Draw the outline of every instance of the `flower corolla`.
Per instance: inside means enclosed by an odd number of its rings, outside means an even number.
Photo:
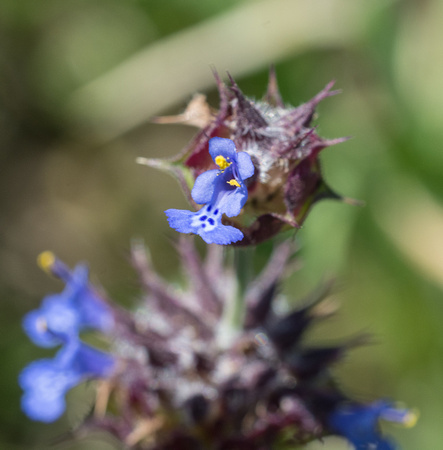
[[[196,180],[191,193],[192,197],[196,203],[206,205],[196,212],[184,210],[170,209],[165,212],[171,227],[180,232],[197,234],[202,237],[205,242],[225,245],[239,241],[243,238],[243,233],[234,227],[221,224],[223,213],[228,217],[238,216],[248,197],[248,191],[244,181],[254,175],[254,166],[249,155],[245,152],[237,152],[233,140],[215,137],[209,141],[209,152],[218,169],[209,170],[201,174]]]
[[[24,368],[19,377],[19,383],[24,392],[21,403],[22,409],[30,419],[49,423],[60,417],[66,408],[65,397],[66,392],[86,378],[95,377],[107,377],[111,375],[116,364],[115,358],[109,354],[83,343],[78,336],[83,329],[94,329],[106,332],[110,332],[114,324],[114,318],[110,308],[98,295],[89,283],[87,266],[79,265],[72,271],[50,252],[43,252],[39,258],[39,263],[42,268],[66,282],[65,289],[60,293],[45,297],[40,307],[28,313],[23,320],[23,328],[31,340],[40,347],[63,346],[52,360],[48,358],[35,361]]]
[[[340,407],[332,413],[329,419],[329,424],[333,431],[344,437],[355,446],[356,450],[395,450],[396,446],[389,440],[381,436],[378,424],[379,420],[383,420],[398,423],[411,428],[415,423],[417,418],[415,413],[407,409],[395,408],[390,402],[384,401],[378,401],[368,405],[353,404]]]
[[[84,265],[80,264],[71,272],[63,263],[48,252],[44,252],[39,259],[40,263],[44,268],[62,279],[66,284],[65,288],[61,293],[50,295],[45,297],[40,307],[28,313],[23,320],[23,328],[31,340],[40,347],[53,347],[62,343],[69,338],[77,336],[82,329],[96,329],[103,332],[111,331],[114,320],[110,309],[105,303],[95,292],[88,282],[88,268]]]
[[[108,377],[112,372],[116,362],[111,355],[91,347],[72,337],[53,359],[42,359],[33,362],[23,369],[19,377],[19,383],[24,392],[21,403],[22,409],[30,419],[45,422],[52,422],[59,418],[63,413],[66,407],[65,396],[66,392],[86,378],[95,377]]]

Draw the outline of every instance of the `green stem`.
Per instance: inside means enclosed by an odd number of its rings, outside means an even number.
[[[228,250],[226,259],[228,266],[232,266],[237,283],[236,289],[231,298],[227,298],[219,329],[219,342],[222,347],[229,345],[242,329],[245,315],[245,296],[247,288],[252,279],[254,274],[253,265],[253,261],[255,253],[255,249],[251,247],[243,248],[234,248]]]
[[[234,248],[234,266],[237,276],[238,285],[235,299],[233,302],[232,327],[238,330],[242,328],[245,314],[245,295],[248,287],[253,277],[253,261],[255,253],[255,247],[248,247],[246,248]]]

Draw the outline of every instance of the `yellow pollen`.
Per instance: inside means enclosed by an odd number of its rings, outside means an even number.
[[[228,162],[222,155],[218,155],[215,159],[215,162],[218,167],[223,171],[224,170],[232,164],[233,163]]]
[[[419,412],[415,410],[412,410],[411,412],[410,410],[403,422],[402,425],[407,428],[411,428],[415,426],[418,420],[419,416]]]
[[[234,179],[232,179],[226,183],[230,184],[229,185],[233,186],[240,187],[240,184]]]
[[[48,273],[51,273],[51,269],[56,259],[55,255],[52,252],[48,251],[44,251],[38,255],[37,262],[38,266],[43,270]]]

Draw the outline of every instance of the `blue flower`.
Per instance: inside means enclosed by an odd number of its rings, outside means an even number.
[[[33,342],[37,345],[43,347],[53,347],[63,342],[67,339],[77,336],[82,329],[91,328],[106,332],[112,328],[114,320],[110,309],[89,285],[87,267],[79,264],[72,273],[62,262],[46,251],[40,258],[40,264],[62,278],[66,283],[64,291],[59,294],[46,296],[39,308],[30,312],[23,318],[23,328]]]
[[[369,405],[353,404],[343,406],[334,411],[329,418],[329,424],[332,430],[338,434],[343,436],[353,444],[357,450],[394,450],[396,447],[392,442],[382,437],[379,433],[378,421],[381,419],[402,424],[406,426],[414,426],[416,419],[416,415],[409,410],[394,408],[389,402],[383,401],[379,401]]]
[[[66,408],[65,397],[66,392],[86,378],[93,377],[107,377],[112,374],[115,367],[115,361],[112,356],[89,346],[72,337],[53,359],[44,359],[33,362],[23,369],[19,377],[19,383],[24,392],[21,403],[22,409],[28,417],[34,420],[45,422],[51,422],[59,418]]]
[[[248,197],[248,190],[243,181],[254,175],[254,168],[250,156],[245,152],[237,153],[234,142],[229,139],[214,137],[209,142],[209,151],[214,162],[219,168],[202,173],[196,180],[191,193],[192,197],[197,204],[204,204],[205,206],[196,212],[184,210],[170,209],[165,212],[171,227],[182,233],[192,233],[200,235],[205,242],[226,245],[240,240],[244,237],[241,231],[231,226],[222,225],[222,214],[231,217],[238,216]]]

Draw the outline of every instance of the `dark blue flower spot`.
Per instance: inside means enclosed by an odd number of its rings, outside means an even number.
[[[210,224],[210,225],[214,225],[215,222],[214,221],[212,218],[209,218],[208,221]]]
[[[216,209],[215,208],[214,215],[217,215],[219,211],[220,210]]]
[[[206,226],[207,225],[203,223],[201,226],[201,228],[205,228]]]
[[[199,220],[202,221],[204,221],[208,218],[206,217],[208,216],[205,215],[201,216]]]
[[[208,205],[207,207],[207,211],[210,212],[212,208],[211,205]]]

